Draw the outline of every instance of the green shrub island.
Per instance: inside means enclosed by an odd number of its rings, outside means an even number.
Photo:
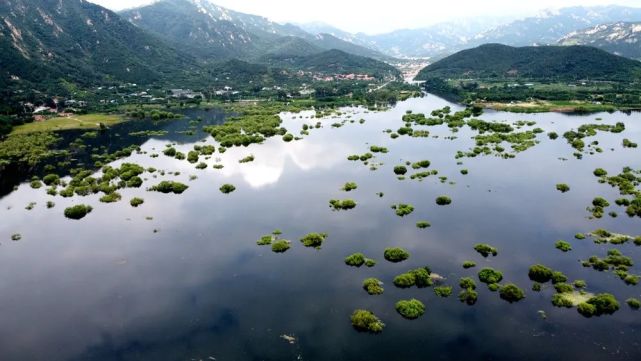
[[[630,298],[626,300],[626,303],[631,309],[636,310],[640,309],[641,307],[641,302],[639,299],[635,298]]]
[[[401,300],[396,303],[395,308],[398,313],[403,317],[411,320],[416,319],[422,316],[425,312],[425,305],[420,301],[416,299],[410,299],[408,300]]]
[[[396,247],[394,248],[386,248],[384,251],[384,257],[387,261],[395,263],[401,262],[407,260],[410,256],[409,252],[401,248]]]
[[[421,229],[425,229],[431,227],[431,224],[427,221],[418,221],[416,224],[417,228]]]
[[[329,201],[329,203],[331,208],[336,211],[343,210],[349,210],[355,208],[357,204],[354,200],[350,199],[340,200],[333,199]]]
[[[219,189],[221,193],[226,194],[228,194],[233,192],[237,189],[236,188],[234,185],[230,184],[223,184]]]
[[[620,307],[619,303],[613,295],[607,293],[603,293],[594,296],[585,302],[579,304],[577,307],[578,312],[584,316],[588,317],[606,315],[610,315],[618,311]]]
[[[385,324],[377,317],[370,311],[358,309],[352,313],[351,318],[351,322],[353,327],[357,330],[362,332],[379,333],[383,331]]]
[[[476,263],[472,261],[464,261],[462,266],[463,266],[464,269],[468,269],[471,268],[476,267]]]
[[[366,278],[363,283],[363,287],[369,295],[379,295],[383,294],[384,290],[382,282],[376,278]]]
[[[562,183],[558,184],[557,183],[556,188],[557,190],[563,193],[570,191],[570,187],[566,184]]]
[[[394,285],[400,288],[409,288],[415,286],[419,288],[431,287],[433,283],[431,275],[431,271],[429,267],[421,267],[399,275],[395,277],[393,281]]]
[[[79,220],[83,218],[93,210],[92,206],[80,204],[65,209],[64,212],[65,217],[75,220]]]
[[[163,181],[157,185],[150,188],[150,190],[167,194],[167,193],[182,194],[185,190],[189,188],[188,186],[179,182],[171,181]]]
[[[291,242],[287,240],[279,240],[272,243],[272,251],[276,253],[283,253],[287,251],[290,247]]]
[[[414,207],[412,205],[408,204],[404,204],[400,204],[394,205],[390,208],[394,209],[397,216],[403,217],[410,214],[414,211]]]
[[[306,247],[311,247],[319,249],[328,236],[326,233],[310,233],[301,238],[300,240],[302,244]]]
[[[345,258],[345,264],[354,267],[362,267],[360,266],[365,265],[368,267],[373,267],[376,263],[374,260],[366,258],[364,254],[360,253],[355,253]]]
[[[358,187],[356,183],[354,182],[347,182],[342,188],[341,190],[348,192],[353,191],[351,190],[356,190]]]
[[[507,301],[511,303],[520,301],[521,299],[525,298],[525,294],[523,290],[513,284],[508,284],[503,286],[499,289],[500,298]]]
[[[440,196],[436,198],[436,204],[442,206],[449,205],[453,202],[452,201],[448,196]]]
[[[503,276],[501,272],[496,270],[492,268],[487,267],[482,269],[478,272],[478,277],[480,281],[488,285],[495,284],[499,283],[503,278]]]
[[[556,248],[564,252],[567,252],[572,250],[572,248],[571,244],[563,240],[558,240],[555,244],[555,248]]]
[[[450,286],[438,286],[433,288],[434,292],[437,296],[444,298],[450,297],[452,295],[453,291],[452,287]]]
[[[486,257],[486,259],[489,255],[496,256],[497,256],[498,252],[497,249],[487,244],[478,244],[474,246],[475,251],[476,251],[484,257]]]

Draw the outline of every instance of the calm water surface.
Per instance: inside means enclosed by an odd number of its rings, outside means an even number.
[[[144,153],[114,163],[132,162],[182,174],[153,177],[149,172],[143,189],[123,189],[121,203],[100,204],[98,195],[66,199],[55,196],[56,207],[47,210],[45,189],[33,190],[26,183],[0,200],[0,360],[423,360],[427,359],[522,360],[638,360],[641,356],[641,312],[631,311],[623,300],[641,296],[641,286],[627,286],[613,274],[584,269],[578,261],[594,254],[601,256],[611,247],[573,239],[573,234],[600,228],[635,235],[641,234],[640,219],[626,217],[622,208],[612,206],[621,216],[590,221],[586,208],[596,195],[615,201],[619,192],[597,182],[591,171],[600,166],[615,174],[625,166],[641,169],[641,150],[621,148],[622,137],[641,143],[641,114],[622,113],[575,116],[556,114],[524,115],[490,112],[480,118],[487,120],[534,120],[540,128],[561,134],[582,124],[626,122],[626,131],[621,134],[599,133],[595,138],[605,152],[575,160],[572,148],[561,138],[553,142],[540,133],[540,144],[510,160],[490,156],[456,161],[453,154],[474,146],[469,128],[462,128],[454,141],[443,138],[452,134],[446,126],[425,128],[438,137],[391,139],[384,129],[397,129],[406,110],[428,113],[446,105],[462,109],[435,96],[403,102],[382,114],[353,109],[352,119],[366,118],[366,124],[348,123],[336,130],[330,125],[346,117],[322,119],[323,129],[313,129],[304,140],[286,143],[278,137],[261,144],[214,154],[207,170],[197,170],[190,163],[165,157],[149,158],[173,141],[185,153],[196,144],[216,144],[201,132],[191,135],[179,134],[180,124],[166,123],[167,136],[138,139]],[[612,316],[586,319],[572,309],[557,309],[550,304],[552,289],[532,293],[526,270],[537,262],[564,272],[571,279],[587,279],[589,292],[611,292],[621,301],[621,310]],[[527,291],[527,299],[510,305],[481,284],[476,306],[461,304],[456,297],[459,277],[475,275],[484,265],[504,271],[504,282],[513,282]],[[455,287],[453,297],[438,299],[431,289],[398,290],[391,282],[395,275],[425,265],[448,279],[444,282]],[[423,181],[397,180],[391,169],[396,165],[428,158],[448,183],[431,176]],[[376,336],[353,331],[348,316],[357,308],[370,309],[387,324],[383,333]],[[284,255],[256,245],[257,238],[279,227],[293,247]],[[428,309],[422,319],[407,321],[394,311],[396,301],[414,297],[423,301]],[[366,153],[370,145],[388,146],[390,153],[376,156],[375,163],[384,163],[374,172],[360,162],[347,162],[346,155]],[[191,186],[183,195],[166,195],[144,191],[163,179],[178,180]],[[76,203],[92,204],[95,210],[80,222],[64,219],[63,208]],[[379,262],[374,268],[348,268],[343,262],[344,256],[360,251]],[[328,232],[329,238],[320,250],[304,248],[297,240],[308,232]],[[402,246],[412,254],[408,261],[393,265],[382,258],[384,248]],[[385,282],[385,294],[371,297],[362,290],[362,280],[374,276]],[[354,198],[359,204],[353,211],[331,212],[327,202],[334,198]],[[294,133],[317,119],[301,119],[304,114],[284,115],[284,126]],[[500,256],[485,260],[472,249],[479,241],[497,246]],[[389,206],[401,202],[414,204],[416,212],[401,219]],[[202,116],[207,124],[223,121],[220,113],[200,111],[189,116]],[[553,247],[557,239],[571,240],[574,249],[566,255]],[[639,262],[641,249],[631,244],[617,247]],[[453,199],[452,206],[438,207],[433,200],[444,193]],[[223,183],[233,183],[238,190],[227,196],[217,190]],[[339,190],[348,180],[358,183],[358,189],[348,194]],[[127,201],[134,196],[145,198],[145,205],[133,209]],[[572,190],[564,195],[554,189],[556,183],[568,183]],[[415,227],[417,220],[430,220],[432,227],[423,231]],[[460,265],[467,259],[478,263],[477,269],[464,270]],[[237,160],[254,153],[255,162],[241,165]],[[210,168],[217,160],[226,166],[221,171]],[[285,334],[296,337],[294,345],[281,338]],[[9,236],[22,233],[22,240],[13,243]],[[38,202],[34,210],[24,210],[28,202]],[[134,127],[129,123],[120,130],[123,135]],[[635,264],[630,273],[641,273]],[[470,175],[459,174],[464,167]]]

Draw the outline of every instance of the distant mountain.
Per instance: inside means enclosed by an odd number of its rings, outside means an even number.
[[[266,57],[264,60],[273,66],[300,70],[308,72],[321,73],[329,75],[336,74],[368,74],[378,78],[401,77],[400,71],[392,66],[374,59],[350,54],[340,50],[333,49],[319,53],[301,56],[291,55],[274,55]]]
[[[584,46],[555,46],[513,47],[497,44],[488,44],[472,49],[464,50],[432,64],[423,69],[415,79],[420,80],[426,80],[432,78],[450,79],[509,78],[527,80],[577,80],[581,79],[600,80],[618,80],[625,81],[641,75],[641,63],[636,61],[614,55],[596,48]]]
[[[534,17],[529,17],[496,27],[478,35],[474,40],[473,44],[498,43],[515,46],[542,45],[557,44],[558,40],[571,32],[601,24],[622,21],[641,21],[641,8],[635,8],[611,5],[609,6],[581,7],[571,7],[558,10],[545,11]]]
[[[368,56],[381,60],[389,58],[380,53],[343,40],[330,35],[313,35],[292,24],[279,24],[264,17],[237,12],[216,5],[208,0],[161,0],[150,5],[121,12],[122,16],[138,27],[162,37],[176,46],[211,62],[235,58],[250,61],[254,61],[282,46],[285,41],[291,49],[293,37],[299,38],[298,44],[308,51],[313,47],[317,47],[319,52],[331,49],[338,49],[355,55]],[[309,44],[302,44],[303,40]]]
[[[587,45],[596,47],[612,53],[618,55],[624,56],[632,59],[641,60],[641,22],[618,22],[616,23],[598,25],[593,27],[573,32],[563,37],[559,42],[560,45]]]
[[[111,11],[83,0],[5,0],[0,3],[0,76],[7,85],[7,79],[40,83],[48,81],[57,82],[59,78],[85,85],[107,80],[145,83],[159,80],[167,76],[179,76],[184,72],[193,70],[194,61],[191,57],[183,55],[156,38],[135,27]]]
[[[399,30],[388,33],[375,35],[357,34],[357,37],[360,41],[391,56],[400,57],[440,57],[468,47],[470,42],[480,33],[506,20],[501,18],[486,18],[480,17],[473,19],[465,19],[458,21],[446,22],[419,29],[407,29]]]

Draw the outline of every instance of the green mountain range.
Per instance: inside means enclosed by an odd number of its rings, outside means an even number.
[[[584,46],[555,46],[513,47],[497,44],[488,44],[472,49],[464,50],[432,64],[423,69],[415,79],[420,80],[427,80],[432,78],[451,79],[510,79],[533,80],[578,80],[583,79],[617,81],[627,81],[641,75],[641,63],[636,61],[621,57],[596,48]]]

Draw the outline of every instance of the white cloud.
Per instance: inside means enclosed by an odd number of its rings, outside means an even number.
[[[305,22],[322,21],[352,32],[379,33],[401,28],[415,28],[459,18],[485,16],[521,16],[535,13],[543,9],[573,6],[585,6],[604,5],[604,0],[542,0],[534,1],[494,0],[481,1],[475,0],[452,0],[440,2],[431,2],[423,0],[398,0],[381,4],[374,3],[370,0],[354,0],[350,1],[338,0],[311,1],[307,0],[213,0],[215,4],[239,11],[264,16],[279,22]],[[89,0],[114,10],[135,7],[154,2],[154,0]],[[610,3],[631,6],[641,6],[640,0],[614,0]]]

